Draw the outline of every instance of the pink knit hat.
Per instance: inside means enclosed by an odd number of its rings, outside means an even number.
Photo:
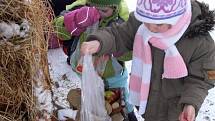
[[[168,24],[172,24],[172,25],[176,24],[180,17],[185,13],[188,8],[186,7],[191,7],[190,4],[190,0],[138,0],[137,3],[137,5],[135,13],[134,12],[136,19],[137,19],[142,22],[158,24],[164,24],[164,23]]]
[[[98,11],[95,7],[89,7],[85,6],[79,9],[77,9],[68,13],[64,15],[64,23],[65,27],[71,34],[71,35],[75,36],[79,36],[81,33],[85,31],[87,27],[92,25],[98,21],[99,21],[100,17],[100,15]]]

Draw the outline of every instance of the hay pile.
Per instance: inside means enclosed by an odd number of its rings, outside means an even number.
[[[3,121],[26,120],[35,121],[38,114],[38,98],[33,91],[35,87],[40,88],[44,90],[50,90],[50,80],[48,68],[47,53],[47,42],[49,35],[51,31],[51,23],[50,23],[52,14],[48,0],[0,0],[0,120]]]

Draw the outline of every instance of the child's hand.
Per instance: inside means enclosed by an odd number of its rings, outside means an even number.
[[[194,121],[195,117],[195,108],[191,105],[185,105],[182,113],[180,114],[179,119],[181,121]]]
[[[100,44],[98,40],[92,40],[94,41],[84,42],[83,42],[81,46],[81,50],[80,50],[82,55],[90,54],[94,54],[95,53],[99,50]]]

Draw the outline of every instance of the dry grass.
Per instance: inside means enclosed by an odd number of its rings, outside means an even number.
[[[11,121],[27,120],[34,121],[37,113],[36,102],[36,98],[33,93],[33,86],[37,84],[38,78],[43,84],[45,88],[50,88],[50,80],[48,68],[47,53],[48,46],[47,43],[48,38],[51,31],[51,22],[50,24],[52,13],[49,4],[47,0],[31,0],[31,3],[24,3],[28,0],[0,0],[0,22],[3,21],[8,22],[13,21],[18,23],[24,19],[26,19],[30,24],[30,33],[28,37],[24,38],[15,37],[11,39],[6,42],[0,41],[0,120]]]

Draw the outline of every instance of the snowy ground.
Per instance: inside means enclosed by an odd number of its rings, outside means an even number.
[[[80,78],[72,71],[71,67],[67,65],[66,61],[66,57],[63,52],[61,48],[57,48],[59,49],[50,49],[48,53],[48,57],[50,70],[50,74],[53,81],[54,100],[56,104],[61,106],[63,108],[69,108],[69,105],[66,99],[68,91],[73,88],[80,88]],[[215,88],[211,90],[210,90],[208,95],[203,104],[196,119],[196,121],[215,121]],[[129,3],[128,4],[130,11],[134,10],[136,2],[135,1],[137,0],[125,0]],[[212,6],[215,6],[214,0],[203,0],[207,3],[210,3],[210,7],[212,10]],[[131,65],[130,61],[128,64],[127,62],[127,66],[129,69]],[[212,36],[215,37],[215,32],[211,32]],[[143,119],[139,117],[139,121],[143,121]]]
[[[70,89],[79,88],[80,88],[80,79],[76,73],[74,73],[70,66],[66,63],[66,57],[61,48],[57,48],[59,49],[50,49],[48,53],[48,57],[50,70],[50,75],[53,81],[53,87],[54,97],[55,103],[56,103],[64,108],[69,108],[69,105],[66,99],[68,93]]]

